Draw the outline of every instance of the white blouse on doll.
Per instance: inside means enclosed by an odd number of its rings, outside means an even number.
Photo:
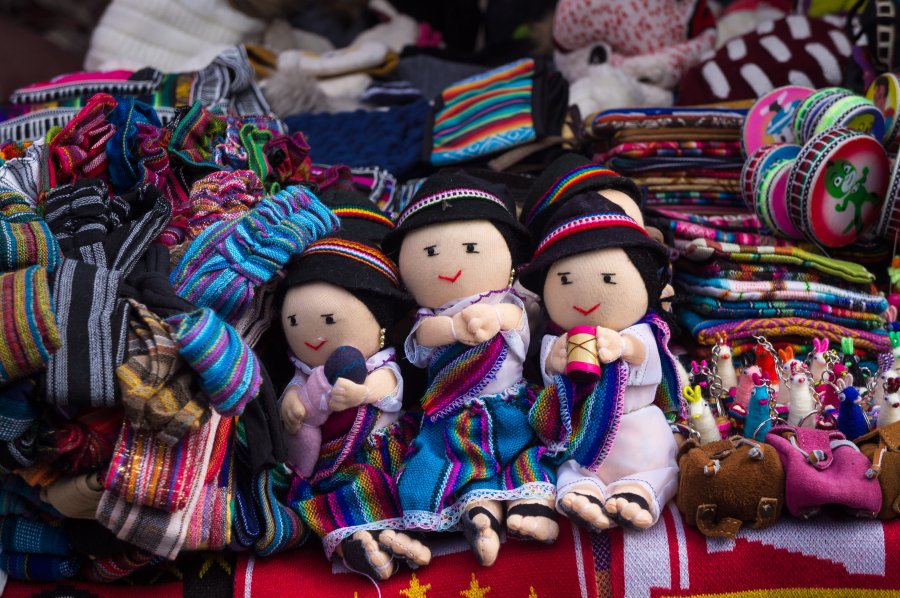
[[[404,345],[407,358],[414,365],[421,368],[426,368],[438,347],[428,347],[420,345],[416,339],[416,332],[424,318],[431,316],[446,316],[451,317],[471,305],[478,303],[493,305],[504,303],[515,305],[522,309],[522,316],[516,328],[501,332],[507,345],[507,356],[494,379],[478,394],[483,396],[503,393],[519,384],[522,380],[524,363],[530,339],[530,334],[527,317],[522,299],[511,289],[503,289],[482,294],[473,295],[433,310],[429,308],[420,308],[417,313],[417,319]]]

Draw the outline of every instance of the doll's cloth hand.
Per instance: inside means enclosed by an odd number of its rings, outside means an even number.
[[[281,406],[281,416],[284,423],[285,427],[290,434],[296,434],[305,420],[306,416],[306,409],[300,397],[298,392],[288,392],[283,399]]]
[[[553,375],[564,373],[568,359],[567,353],[568,345],[568,334],[563,334],[555,340],[551,349],[547,357],[546,369],[548,374]]]
[[[470,332],[468,328],[468,322],[465,320],[462,311],[450,317],[451,323],[451,329],[453,337],[456,341],[460,342],[466,345],[472,346],[480,344],[480,342],[473,333]]]
[[[468,332],[474,336],[475,340],[479,343],[484,342],[492,338],[500,332],[502,322],[496,306],[479,303],[467,307],[460,312],[464,323]]]
[[[365,403],[369,396],[368,386],[355,383],[345,378],[338,378],[335,383],[332,390],[329,405],[332,410],[337,412],[359,406]]]
[[[597,327],[596,337],[597,335],[598,356],[601,363],[608,364],[622,357],[624,349],[624,343],[620,334],[616,331],[602,327]]]

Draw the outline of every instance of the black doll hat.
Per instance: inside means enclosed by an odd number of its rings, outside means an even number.
[[[374,246],[378,246],[386,234],[395,229],[394,222],[382,211],[364,194],[351,188],[342,187],[338,185],[332,185],[321,192],[318,196],[321,201],[339,217],[340,223],[339,236],[347,237],[362,241]]]
[[[524,201],[521,222],[535,235],[539,234],[556,211],[571,198],[588,190],[599,191],[611,189],[627,193],[639,206],[641,196],[638,186],[630,179],[592,162],[584,156],[572,152],[561,156],[551,163],[535,181]]]
[[[303,252],[289,262],[283,284],[286,289],[311,282],[326,282],[349,291],[368,307],[382,327],[389,328],[412,304],[411,298],[401,290],[398,270],[395,264],[379,249],[360,241],[340,236],[333,236],[320,239],[308,245]]]
[[[398,218],[396,228],[387,235],[382,243],[385,253],[397,257],[403,238],[408,232],[435,224],[467,220],[487,220],[495,224],[508,243],[515,264],[519,261],[529,237],[528,231],[516,220],[514,204],[502,186],[493,184],[460,170],[443,170],[427,179],[413,197],[409,205]]]
[[[542,293],[546,274],[554,262],[566,257],[599,249],[612,248],[621,248],[626,250],[645,281],[654,281],[660,277],[660,272],[668,265],[668,256],[664,247],[650,237],[643,227],[624,212],[620,206],[593,192],[586,192],[571,198],[553,214],[538,245],[531,262],[520,274],[520,280],[526,288],[538,294]],[[634,260],[632,249],[639,250],[647,259]],[[648,287],[648,293],[653,299],[655,290]]]

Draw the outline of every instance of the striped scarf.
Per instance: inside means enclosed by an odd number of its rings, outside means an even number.
[[[489,341],[470,347],[461,343],[454,343],[439,350],[428,365],[429,386],[421,401],[424,412],[434,421],[454,410],[468,398],[475,398],[496,376],[507,355],[507,347],[502,334],[497,334]]]
[[[577,384],[560,373],[540,393],[529,414],[529,421],[548,449],[561,462],[572,458],[582,466],[595,471],[601,466],[613,444],[623,413],[624,397],[629,371],[628,367],[621,359],[604,367],[600,380],[596,382]],[[654,333],[660,353],[662,377],[654,402],[668,418],[685,415],[679,398],[679,384],[673,356],[668,350],[669,328],[660,317],[651,313],[639,322],[649,324]]]

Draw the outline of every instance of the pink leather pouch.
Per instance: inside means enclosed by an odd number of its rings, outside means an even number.
[[[871,464],[867,457],[839,431],[802,428],[782,425],[773,427],[766,437],[766,441],[777,450],[784,466],[786,483],[785,494],[785,505],[792,515],[805,518],[817,515],[826,504],[842,507],[852,514],[861,517],[875,517],[881,508],[882,495],[877,480],[867,478],[866,473]]]

